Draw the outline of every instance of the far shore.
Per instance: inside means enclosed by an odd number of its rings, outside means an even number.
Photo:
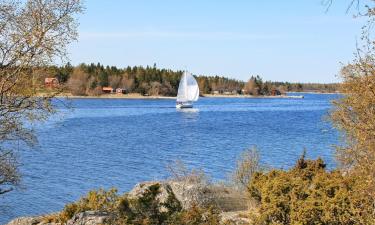
[[[202,97],[217,98],[303,98],[303,95],[295,95],[291,96],[285,95],[277,95],[273,96],[269,95],[260,95],[256,96],[252,95],[231,95],[213,94],[206,94]]]
[[[331,94],[329,95],[336,94],[342,94],[339,92],[320,92],[308,91],[304,91],[302,92],[286,92],[289,93],[304,94]]]
[[[176,97],[170,96],[146,96],[139,94],[135,93],[127,94],[106,94],[95,96],[82,96],[72,95],[69,93],[63,93],[55,97],[59,98],[80,99],[176,99]],[[206,94],[200,97],[215,98],[303,98],[303,95],[296,95],[290,96],[286,95],[268,96],[263,96],[241,95],[233,95],[213,94]]]
[[[78,99],[176,99],[176,97],[168,96],[146,96],[139,94],[104,94],[96,96],[80,96],[68,94],[62,94],[55,97],[65,98]]]

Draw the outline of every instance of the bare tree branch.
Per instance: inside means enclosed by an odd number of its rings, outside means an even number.
[[[24,124],[36,120],[45,120],[54,110],[51,100],[58,92],[58,90],[39,96],[39,92],[44,87],[41,81],[44,71],[40,69],[52,64],[57,60],[67,60],[66,50],[68,45],[77,38],[77,20],[75,16],[83,11],[81,0],[29,0],[25,1],[9,0],[0,0],[0,151],[2,146],[11,146],[15,142],[21,141],[29,145],[35,144],[37,140],[32,130]],[[6,154],[0,154],[0,195],[15,189],[13,187],[19,184],[20,179],[17,169],[18,165],[15,154],[10,154],[14,149],[8,149]]]

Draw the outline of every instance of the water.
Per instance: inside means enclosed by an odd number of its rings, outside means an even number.
[[[167,174],[166,165],[177,159],[184,161],[188,166],[202,169],[215,179],[225,179],[230,171],[234,168],[236,159],[242,150],[256,145],[262,157],[262,162],[272,167],[285,168],[292,166],[305,147],[308,156],[314,158],[321,156],[331,168],[335,166],[332,145],[338,142],[337,132],[323,118],[331,107],[330,101],[339,96],[331,95],[306,94],[304,99],[282,99],[202,98],[195,106],[194,110],[176,111],[173,100],[134,100],[112,99],[78,99],[71,102],[75,110],[62,109],[60,114],[36,129],[40,141],[36,149],[21,152],[23,163],[22,169],[24,189],[15,191],[0,197],[0,224],[4,224],[14,217],[48,213],[61,210],[66,203],[76,200],[90,190],[101,187],[108,188],[113,186],[118,187],[121,192],[130,190],[137,182],[166,178]]]

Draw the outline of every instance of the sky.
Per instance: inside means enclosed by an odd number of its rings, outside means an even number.
[[[197,75],[218,75],[247,81],[251,75],[259,75],[265,80],[297,82],[310,82],[327,83],[339,81],[338,75],[341,66],[351,60],[360,36],[361,27],[365,24],[364,19],[353,18],[353,12],[347,12],[349,0],[335,1],[329,9],[320,0],[207,0],[85,0],[85,13],[79,16],[79,39],[69,47],[70,59],[75,66],[81,63],[98,63],[119,67],[156,65],[160,68],[176,70],[187,70]]]

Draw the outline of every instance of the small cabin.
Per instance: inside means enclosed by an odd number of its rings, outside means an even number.
[[[280,91],[276,89],[272,89],[270,94],[272,95],[270,96],[276,96],[281,95],[281,92]]]
[[[126,94],[126,89],[121,88],[117,88],[116,90],[116,94]]]
[[[102,92],[105,93],[109,94],[114,93],[114,89],[111,87],[102,87]]]
[[[220,92],[216,90],[217,91],[212,91],[212,94],[217,95],[215,94],[220,94]]]
[[[45,77],[45,87],[50,88],[55,88],[59,86],[59,80],[56,78],[47,77],[46,79]]]

